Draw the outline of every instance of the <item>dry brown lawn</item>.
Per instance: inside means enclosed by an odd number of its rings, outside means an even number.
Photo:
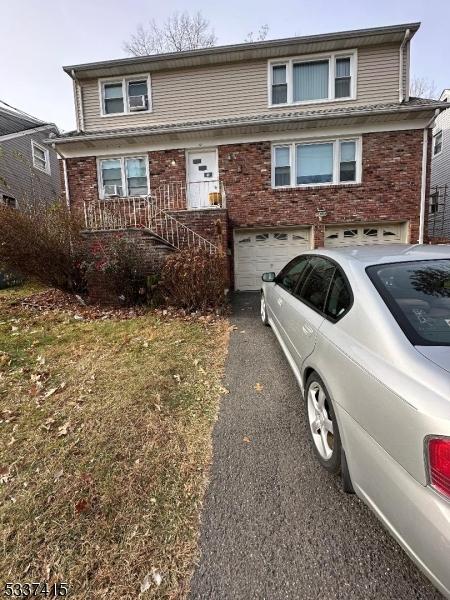
[[[228,322],[222,318],[212,322],[166,317],[154,312],[131,319],[81,320],[62,310],[39,311],[20,305],[20,297],[31,290],[0,293],[0,592],[7,582],[68,582],[72,599],[184,598],[196,556],[200,511],[211,455],[211,430],[216,417],[221,387],[220,381],[228,337]]]

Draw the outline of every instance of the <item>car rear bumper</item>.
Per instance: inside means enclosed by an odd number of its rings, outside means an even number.
[[[450,598],[450,503],[429,487],[421,485],[344,411],[339,409],[339,420],[344,431],[344,443],[351,477],[356,492],[371,508],[411,558],[446,598]]]

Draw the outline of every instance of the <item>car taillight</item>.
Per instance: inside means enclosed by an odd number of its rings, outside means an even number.
[[[445,496],[450,499],[450,438],[428,438],[428,458],[429,474],[431,486]]]

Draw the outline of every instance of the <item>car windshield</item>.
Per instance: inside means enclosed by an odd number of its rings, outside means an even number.
[[[414,345],[432,345],[445,346],[450,345],[450,259],[443,259],[375,265],[367,268],[367,273],[406,335]]]

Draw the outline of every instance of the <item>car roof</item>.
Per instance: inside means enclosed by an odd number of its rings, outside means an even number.
[[[312,251],[312,253],[327,256],[335,260],[340,263],[357,264],[361,267],[377,264],[425,260],[450,259],[450,245],[429,245],[419,244],[415,245],[405,244],[387,244],[383,245],[349,246],[329,249],[323,248]]]

